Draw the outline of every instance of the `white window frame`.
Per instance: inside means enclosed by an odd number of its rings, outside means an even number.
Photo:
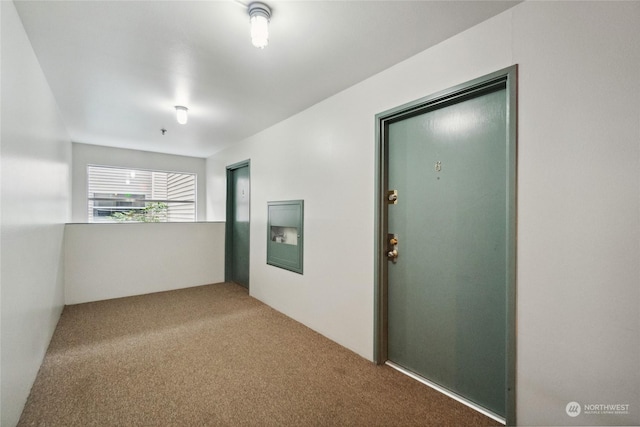
[[[142,203],[143,207],[150,203],[164,203],[170,206],[177,204],[189,204],[193,205],[193,219],[184,220],[171,220],[168,214],[165,220],[158,222],[197,222],[198,218],[197,202],[198,188],[198,177],[196,172],[173,171],[133,167],[127,167],[97,164],[88,164],[86,168],[86,176],[87,190],[86,194],[87,200],[86,206],[89,223],[109,223],[132,222],[146,222],[144,221],[119,221],[115,219],[108,220],[96,221],[92,211],[96,208],[91,204],[94,202],[106,201]],[[192,199],[171,199],[167,194],[166,198],[148,198],[144,197],[140,198],[132,197],[96,197],[95,194],[102,194],[103,192],[92,191],[91,168],[99,168],[113,170],[132,172],[154,173],[170,175],[173,174],[193,177],[193,184]],[[117,195],[122,193],[117,191],[111,194]],[[123,206],[123,210],[127,210],[127,206]],[[142,208],[139,204],[136,208]],[[113,187],[117,190],[117,186]],[[165,192],[169,189],[165,189]]]

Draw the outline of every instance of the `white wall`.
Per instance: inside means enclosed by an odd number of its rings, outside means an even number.
[[[1,1],[1,122],[1,236],[0,245],[2,249],[1,268],[1,424],[8,427],[16,424],[41,363],[63,306],[63,237],[64,223],[70,219],[70,174],[71,144],[53,97],[12,2]]]
[[[542,424],[549,420],[559,423],[565,421],[563,410],[567,402],[631,404],[631,416],[594,415],[572,418],[572,424],[640,424],[640,145],[640,2],[624,3],[595,2],[573,4],[525,5],[514,16],[514,58],[521,63],[519,199],[519,383],[522,419]]]
[[[206,204],[205,199],[206,189],[206,161],[202,158],[191,157],[124,149],[93,145],[72,143],[73,158],[72,181],[72,223],[86,223],[88,219],[87,202],[87,165],[99,165],[178,172],[195,173],[197,177],[197,220],[201,221],[205,220]]]
[[[65,229],[65,304],[74,304],[171,290],[201,285],[224,282],[225,223],[142,223],[120,224],[68,224]]]
[[[251,294],[279,310],[371,360],[373,356],[373,291],[375,114],[514,64],[519,63],[518,254],[518,309],[517,417],[520,425],[604,425],[640,423],[640,202],[640,31],[640,2],[526,2],[383,72],[207,159],[208,219],[224,220],[225,165],[251,158]],[[305,272],[300,275],[266,265],[266,204],[267,200],[305,199]],[[584,414],[572,419],[564,410],[570,401],[586,404],[629,404],[629,415]]]

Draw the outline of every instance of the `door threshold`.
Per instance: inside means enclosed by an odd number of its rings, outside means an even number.
[[[474,410],[506,426],[506,419],[502,417],[455,393],[412,372],[388,360],[385,363],[385,364],[398,371],[420,382],[421,383],[438,391]]]

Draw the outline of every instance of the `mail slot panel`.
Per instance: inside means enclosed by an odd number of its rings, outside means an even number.
[[[268,202],[267,245],[267,264],[286,269],[303,275],[303,200],[292,200],[290,201],[278,201]]]

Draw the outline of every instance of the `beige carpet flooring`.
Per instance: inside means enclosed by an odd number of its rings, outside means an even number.
[[[234,284],[217,284],[175,291],[68,306],[64,310],[20,420],[19,426],[386,426],[474,426],[497,425],[492,420],[386,366],[377,366],[252,298],[245,289]]]

